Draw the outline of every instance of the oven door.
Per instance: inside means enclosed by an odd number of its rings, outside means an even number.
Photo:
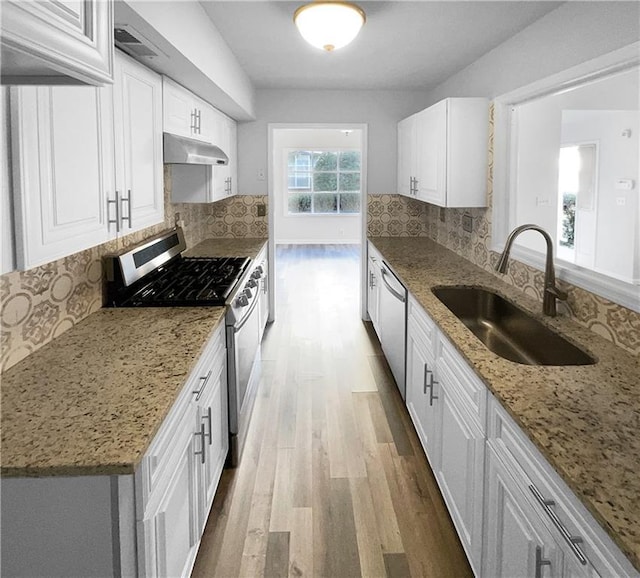
[[[229,417],[230,439],[230,465],[236,466],[243,448],[253,406],[260,374],[260,322],[259,307],[260,285],[255,290],[249,304],[241,309],[241,316],[237,322],[227,327],[227,340],[229,368]]]

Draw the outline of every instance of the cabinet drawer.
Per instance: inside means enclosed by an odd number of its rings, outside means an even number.
[[[584,569],[585,575],[593,574],[594,569],[600,576],[639,576],[627,559],[585,507],[537,449],[497,400],[491,396],[489,403],[488,443],[509,467],[512,474],[519,482],[531,505],[546,522],[557,541],[562,544],[568,558],[572,559],[576,567]],[[568,537],[577,537],[582,541],[574,547],[570,545]],[[586,560],[580,559],[582,554]]]
[[[421,306],[410,293],[408,304],[408,323],[411,327],[414,334],[423,342],[428,354],[433,361],[436,357],[437,335],[435,323],[425,312]]]
[[[181,443],[181,437],[176,434],[184,428],[184,422],[189,422],[188,429],[195,431],[197,405],[195,404],[206,392],[218,374],[221,366],[225,364],[225,342],[224,323],[215,332],[205,347],[204,351],[186,382],[177,399],[146,452],[136,473],[136,492],[139,504],[137,515],[142,516],[154,493],[158,492],[168,481],[171,475],[172,467]]]
[[[479,426],[484,433],[486,427],[486,411],[488,390],[483,382],[473,372],[455,348],[444,336],[440,335],[440,355],[438,359],[438,374],[447,381],[448,385],[454,389],[457,397],[462,401],[467,412],[476,419]]]

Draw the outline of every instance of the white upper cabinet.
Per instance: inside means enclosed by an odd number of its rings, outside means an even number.
[[[1,49],[1,71],[3,84],[30,84],[49,85],[72,84],[102,85],[111,83],[113,76],[113,2],[109,0],[2,0],[2,19],[0,39]]]
[[[414,185],[417,172],[415,152],[416,153],[415,139],[416,119],[416,114],[399,122],[397,126],[397,161],[398,165],[397,169],[398,181],[397,185],[398,193],[407,196],[416,196],[416,191]]]
[[[10,104],[12,123],[13,179],[17,264],[19,269],[28,269],[97,245],[116,237],[162,221],[164,216],[161,143],[162,129],[160,77],[127,57],[118,55],[115,85],[101,88],[87,87],[12,87]]]
[[[486,207],[488,148],[489,111],[487,98],[448,98],[398,123],[398,189],[400,193],[443,207]]]
[[[218,142],[213,142],[218,146],[227,154],[229,161],[227,165],[213,167],[214,184],[213,188],[214,192],[214,200],[228,197],[237,194],[237,128],[236,122],[221,113],[218,113],[219,138]]]
[[[114,90],[115,116],[116,168],[116,188],[122,205],[121,230],[123,234],[139,230],[163,221],[164,217],[164,192],[162,154],[162,82],[157,74],[124,55],[118,54],[116,61],[116,76]]]
[[[237,194],[237,122],[227,116],[168,78],[163,76],[163,88],[164,94],[163,105],[164,131],[176,135],[199,140],[219,147],[227,156],[229,160],[228,165],[182,165],[174,164],[171,169],[172,202],[201,203],[215,202]]]
[[[220,113],[213,107],[189,91],[165,76],[163,80],[163,89],[164,101],[163,105],[164,131],[177,135],[219,145],[220,135]]]
[[[87,87],[19,87],[11,90],[13,177],[17,265],[19,269],[28,269],[102,243],[116,236],[116,224],[107,222],[115,217],[115,195],[112,105],[112,90]]]

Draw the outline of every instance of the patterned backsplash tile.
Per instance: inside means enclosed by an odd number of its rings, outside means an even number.
[[[151,236],[173,227],[178,215],[183,224],[187,245],[192,246],[209,237],[246,237],[267,236],[267,217],[257,217],[258,205],[267,203],[267,197],[238,196],[213,204],[174,204],[170,203],[171,179],[170,167],[165,165],[165,219],[163,223],[30,270],[10,272],[0,277],[0,370],[7,369],[103,306],[102,256],[125,250]]]

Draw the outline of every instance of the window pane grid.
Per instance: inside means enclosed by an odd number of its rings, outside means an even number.
[[[360,214],[360,151],[291,151],[288,157],[288,213],[293,214]]]

